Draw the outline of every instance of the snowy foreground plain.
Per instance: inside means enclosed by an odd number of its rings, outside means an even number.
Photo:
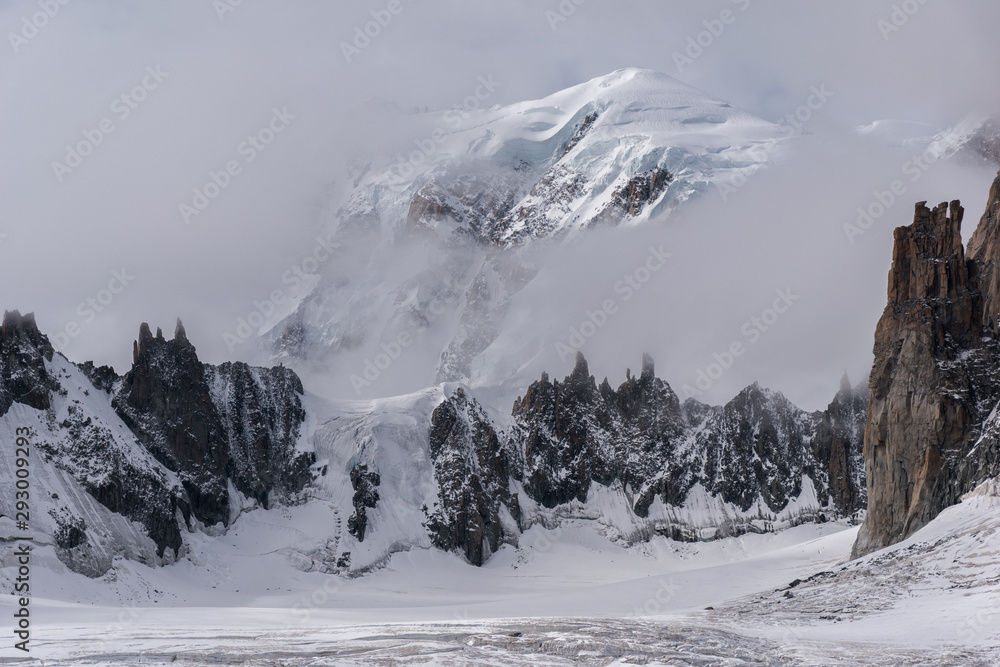
[[[1000,665],[1000,500],[997,483],[985,486],[905,542],[852,563],[846,560],[857,529],[838,524],[804,525],[775,534],[751,535],[695,545],[660,539],[626,548],[605,540],[594,522],[578,521],[560,531],[530,530],[516,549],[507,545],[480,569],[437,551],[415,550],[396,554],[380,569],[353,580],[296,570],[284,555],[247,549],[256,539],[264,546],[271,531],[288,529],[277,511],[245,514],[227,536],[205,539],[189,558],[155,570],[126,560],[102,580],[91,580],[66,571],[40,553],[32,574],[39,595],[33,600],[32,660],[18,659],[4,646],[3,662],[24,664],[369,665],[830,665]],[[12,599],[5,595],[0,613],[10,619]]]

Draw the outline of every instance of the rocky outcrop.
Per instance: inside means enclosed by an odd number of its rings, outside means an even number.
[[[979,282],[978,286],[982,297],[982,322],[996,334],[1000,329],[1000,273],[1000,173],[991,186],[986,209],[977,228],[968,242],[968,257],[975,262]]]
[[[169,469],[178,474],[190,500],[192,514],[205,524],[228,524],[231,519],[229,484],[267,508],[272,493],[285,494],[300,490],[309,479],[308,469],[313,461],[310,455],[296,453],[296,445],[305,413],[301,405],[302,385],[293,371],[283,368],[257,369],[238,362],[215,367],[201,363],[179,320],[172,340],[166,340],[158,328],[155,337],[144,323],[133,348],[133,366],[123,379],[112,402],[118,414],[155,457]]]
[[[155,457],[169,469],[177,472],[190,499],[193,515],[205,524],[229,523],[229,498],[226,469],[229,462],[228,441],[220,416],[213,402],[204,367],[198,359],[195,348],[187,339],[179,321],[174,338],[166,341],[158,328],[155,338],[144,322],[133,346],[133,367],[125,376],[113,402],[117,413]]]
[[[47,371],[45,360],[52,361],[54,350],[48,339],[39,332],[33,314],[22,315],[16,311],[5,311],[0,330],[0,416],[5,415],[13,403],[20,403],[39,410],[49,409],[49,392],[59,389],[59,382]]]
[[[368,470],[367,464],[358,464],[351,470],[350,479],[354,492],[352,503],[355,511],[348,520],[348,531],[362,543],[364,540],[368,525],[367,509],[375,509],[380,497],[377,488],[381,483],[381,477],[377,472]]]
[[[863,443],[869,393],[867,386],[852,387],[846,373],[841,382],[841,387],[834,400],[822,414],[813,439],[813,454],[818,462],[825,463],[830,494],[835,505],[842,514],[849,516],[867,507],[867,491],[864,472]]]
[[[956,502],[988,470],[970,471],[967,459],[998,396],[996,342],[989,335],[996,317],[995,245],[998,190],[995,182],[988,211],[970,244],[975,256],[966,257],[961,240],[962,207],[959,202],[943,203],[931,210],[923,202],[917,203],[912,226],[897,228],[888,286],[888,304],[876,329],[870,399],[864,441],[869,509],[853,551],[856,557],[904,539],[934,518],[943,508]]]
[[[79,497],[87,494],[109,511],[141,526],[155,545],[155,555],[167,562],[182,552],[184,528],[193,529],[193,518],[205,523],[229,525],[234,507],[232,489],[265,508],[291,498],[310,481],[314,455],[297,451],[305,413],[301,399],[304,390],[298,377],[287,368],[253,368],[241,363],[226,363],[216,367],[201,363],[180,322],[171,341],[143,324],[133,348],[133,368],[122,378],[112,368],[87,362],[75,367],[55,352],[47,337],[39,332],[33,316],[15,312],[7,312],[0,330],[0,419],[17,403],[42,413],[19,418],[30,425],[30,440],[48,470],[78,501],[51,514],[52,535],[60,559],[75,571],[101,577],[119,552],[151,563],[153,548],[138,543],[134,527],[120,533],[110,533],[116,520],[94,514]],[[113,534],[132,542],[115,545]]]
[[[661,168],[657,168],[650,171],[640,173],[635,175],[613,193],[611,205],[620,217],[633,217],[638,215],[650,204],[656,200],[673,180],[672,174]]]
[[[147,461],[133,459],[116,439],[109,428],[87,414],[78,406],[72,405],[67,408],[68,416],[60,426],[65,435],[61,442],[39,444],[43,454],[76,478],[87,492],[108,509],[144,526],[147,534],[157,546],[157,556],[162,557],[169,547],[175,556],[180,552],[183,541],[177,518],[178,512],[190,517],[190,500],[182,490],[174,487],[159,471],[150,468]]]
[[[443,550],[459,550],[471,564],[482,565],[517,528],[513,518],[518,512],[515,496],[511,495],[509,488],[512,464],[511,456],[482,407],[459,387],[450,399],[440,404],[433,412],[430,436],[430,452],[439,489],[437,502],[432,508],[424,508],[427,518],[425,525],[435,545]],[[504,511],[511,517],[505,528]]]
[[[806,413],[779,394],[752,384],[724,406],[709,406],[690,399],[682,403],[667,383],[656,377],[652,359],[644,354],[640,375],[626,374],[626,381],[614,390],[606,379],[598,386],[583,355],[578,353],[573,371],[562,381],[553,381],[545,374],[514,402],[511,425],[502,432],[475,401],[459,390],[435,409],[429,443],[440,493],[426,526],[438,547],[460,551],[472,563],[479,565],[504,541],[514,541],[519,530],[526,527],[522,514],[522,500],[550,510],[587,505],[596,484],[624,496],[637,520],[649,518],[656,529],[676,539],[694,539],[768,529],[759,520],[785,513],[792,502],[806,498],[795,521],[854,516],[866,502],[860,442],[867,395],[845,383],[825,413]],[[728,509],[716,531],[702,532],[701,528],[661,518],[665,508],[682,508],[696,486]],[[651,518],[655,501],[662,504],[655,520]],[[520,487],[523,497],[509,493]]]

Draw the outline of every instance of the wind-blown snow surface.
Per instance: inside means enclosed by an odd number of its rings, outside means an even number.
[[[1000,499],[995,482],[948,510],[907,541],[854,562],[845,562],[856,532],[833,524],[800,526],[778,534],[745,536],[701,544],[679,544],[660,538],[630,549],[610,544],[589,525],[572,523],[558,532],[535,528],[518,550],[505,545],[483,569],[476,569],[447,554],[424,549],[394,555],[382,570],[357,580],[297,571],[277,555],[240,556],[235,541],[250,543],[294,526],[250,513],[240,518],[230,546],[207,552],[207,542],[192,549],[211,567],[201,568],[182,562],[157,570],[131,564],[108,583],[47,569],[36,570],[38,596],[33,601],[35,656],[61,659],[77,664],[160,664],[335,665],[392,664],[471,665],[776,664],[991,665],[1000,651],[1000,581],[992,567],[1000,550]],[[2,614],[9,615],[11,601],[4,598]]]

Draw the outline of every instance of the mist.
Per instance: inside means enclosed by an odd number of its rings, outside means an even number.
[[[646,350],[656,358],[657,370],[683,397],[686,384],[705,402],[722,403],[753,381],[782,392],[804,409],[825,408],[846,371],[854,384],[867,379],[874,327],[884,305],[893,227],[910,223],[915,201],[963,200],[966,240],[983,210],[993,169],[955,159],[938,161],[914,180],[903,170],[910,153],[859,139],[854,127],[892,117],[947,127],[974,113],[994,113],[1000,106],[992,76],[1000,66],[1000,47],[994,38],[1000,7],[975,2],[919,3],[895,25],[894,2],[805,3],[750,0],[707,2],[414,2],[410,0],[361,48],[355,36],[388,2],[227,3],[98,1],[63,4],[33,31],[24,24],[42,10],[38,2],[0,2],[0,25],[7,40],[0,61],[0,155],[0,306],[35,313],[43,333],[65,335],[64,354],[127,371],[140,322],[171,332],[179,316],[203,360],[261,359],[259,346],[225,337],[276,290],[291,299],[306,288],[292,279],[329,232],[354,160],[394,154],[427,132],[411,110],[454,108],[488,75],[502,83],[490,105],[534,99],[626,66],[663,72],[777,123],[803,103],[814,85],[834,93],[779,162],[724,196],[712,190],[649,226],[585,234],[560,251],[537,250],[538,278],[513,298],[497,343],[482,356],[499,363],[473,382],[509,380],[521,387],[544,370],[559,378],[573,367],[564,350],[573,332],[610,298],[618,308],[580,347],[596,376],[618,383]],[[368,341],[316,379],[314,386],[335,397],[394,395],[431,385],[453,303],[377,384],[358,394],[348,380],[383,341]],[[844,227],[898,178],[907,188],[865,233],[850,239]],[[318,274],[377,270],[360,245],[333,254]],[[627,300],[614,287],[662,246],[670,256]],[[403,246],[382,267],[417,274],[440,255]],[[758,337],[744,333],[744,325],[773,307],[780,292],[796,297]],[[746,350],[703,390],[696,381],[738,341]],[[689,45],[725,12],[733,19],[694,57]],[[531,362],[509,367],[498,362],[527,344]]]

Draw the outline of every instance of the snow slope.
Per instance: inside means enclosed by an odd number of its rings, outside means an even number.
[[[1000,488],[995,481],[946,511],[909,540],[854,562],[846,562],[856,532],[834,525],[797,527],[775,535],[750,535],[701,544],[677,544],[664,539],[629,548],[608,544],[587,525],[570,525],[558,533],[537,528],[518,550],[506,545],[484,569],[474,569],[451,556],[424,549],[393,556],[385,568],[367,578],[344,580],[319,573],[297,574],[261,560],[233,561],[223,595],[173,566],[142,572],[147,587],[164,592],[153,600],[119,606],[105,599],[81,605],[35,599],[37,656],[98,664],[219,664],[307,664],[562,665],[575,664],[992,665],[1000,651],[1000,582],[991,568],[1000,549]],[[50,586],[67,575],[47,573],[39,580]],[[120,577],[120,583],[137,580],[139,572]]]

